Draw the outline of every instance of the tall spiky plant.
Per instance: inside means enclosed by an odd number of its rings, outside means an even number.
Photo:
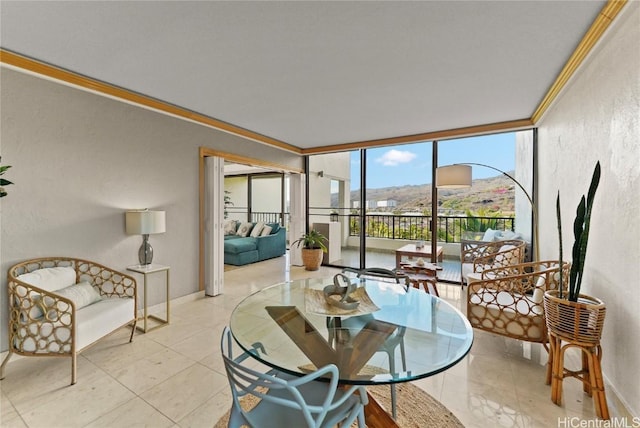
[[[572,251],[572,263],[569,280],[568,293],[567,299],[571,301],[577,302],[581,287],[589,233],[592,209],[595,195],[600,180],[601,170],[599,160],[595,167],[586,199],[583,195],[577,208],[573,227],[574,237],[574,243]],[[562,267],[562,239],[560,215],[560,200],[558,191],[557,206],[558,227],[560,238],[560,264]],[[562,269],[560,269],[560,288],[562,285]],[[562,297],[562,290],[558,294]]]

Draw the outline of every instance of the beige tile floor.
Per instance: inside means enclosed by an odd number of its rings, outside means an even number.
[[[225,294],[215,297],[204,297],[172,306],[172,324],[145,334],[137,333],[132,344],[128,342],[128,331],[124,328],[82,353],[78,360],[78,383],[70,387],[70,361],[65,358],[16,358],[7,365],[6,377],[0,384],[0,427],[211,427],[230,406],[231,398],[218,348],[222,329],[228,322],[232,309],[243,297],[264,287],[284,280],[334,274],[335,269],[324,268],[314,273],[299,267],[286,268],[286,258],[276,259],[225,272]],[[581,385],[573,379],[565,380],[563,408],[550,402],[550,387],[544,384],[546,354],[541,347],[476,331],[474,345],[468,357],[446,372],[415,382],[445,405],[468,427],[544,427],[573,426],[561,421],[591,420],[595,418],[591,399],[582,393]],[[459,307],[460,286],[440,283],[440,296]],[[612,392],[607,391],[612,417],[629,417],[615,399]]]

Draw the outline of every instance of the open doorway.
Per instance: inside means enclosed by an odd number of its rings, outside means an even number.
[[[243,223],[253,229],[259,223],[271,227],[271,231],[266,232],[262,230],[254,235],[267,234],[278,233],[279,242],[275,248],[246,248],[242,245],[235,245],[237,250],[234,256],[229,257],[234,266],[248,264],[278,256],[286,251],[291,217],[288,210],[292,203],[296,203],[296,195],[290,193],[288,183],[290,174],[298,175],[303,171],[259,160],[201,148],[200,153],[200,234],[199,265],[200,289],[205,291],[206,295],[214,296],[223,292],[225,263],[225,240],[237,236],[225,236],[225,227],[227,220],[236,220],[234,235]],[[237,237],[260,239],[257,235],[252,237],[250,229],[245,235]],[[262,243],[269,241],[263,238]]]

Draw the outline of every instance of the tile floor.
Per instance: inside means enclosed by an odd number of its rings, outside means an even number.
[[[6,377],[0,384],[0,427],[211,427],[230,406],[231,398],[218,348],[221,333],[235,305],[245,296],[264,287],[284,280],[333,274],[336,270],[327,268],[312,273],[296,266],[287,271],[284,257],[228,271],[225,275],[225,293],[217,297],[201,298],[172,306],[171,324],[145,334],[137,333],[132,344],[128,342],[128,331],[123,329],[81,354],[78,360],[78,383],[70,387],[70,363],[68,358],[14,358],[7,366]],[[571,418],[594,420],[592,400],[582,393],[581,385],[573,379],[565,380],[563,408],[550,402],[550,387],[544,384],[546,354],[541,347],[476,331],[474,345],[468,356],[447,372],[415,382],[445,405],[468,427],[542,427],[575,426],[561,423]],[[460,286],[440,284],[440,296],[459,307]],[[608,390],[609,407],[613,417],[628,416]]]

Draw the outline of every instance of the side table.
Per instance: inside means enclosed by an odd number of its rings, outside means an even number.
[[[143,303],[143,309],[144,313],[143,318],[143,326],[137,326],[138,329],[145,333],[152,330],[163,326],[169,324],[170,316],[170,268],[171,267],[157,264],[152,264],[148,265],[138,265],[128,266],[126,270],[138,273],[143,275],[144,292]],[[147,288],[148,276],[154,273],[158,273],[161,272],[166,272],[166,318],[164,319],[152,314],[148,314],[148,292]],[[152,319],[160,323],[152,327],[148,326],[148,319]]]

